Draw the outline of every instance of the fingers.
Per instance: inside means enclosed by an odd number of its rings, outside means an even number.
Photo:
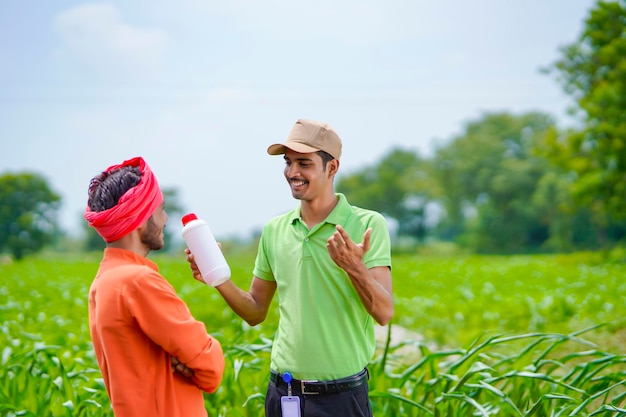
[[[336,247],[343,246],[347,246],[353,243],[350,237],[346,231],[341,225],[337,225],[336,230],[333,234],[328,240],[328,242],[333,242]],[[368,245],[367,246],[369,249],[369,242],[372,230],[371,228],[368,228],[364,234],[362,246]]]
[[[364,253],[368,251],[370,247],[370,242],[372,230],[371,228],[368,228],[364,234],[363,239],[362,245],[364,252]]]
[[[197,265],[195,262],[195,260],[194,255],[188,250],[190,249],[186,249],[185,251],[187,254],[186,260],[190,265],[190,267],[194,273],[198,270]]]
[[[330,237],[327,241],[327,247],[329,251],[336,252],[339,250],[347,249],[348,250],[353,250],[358,247],[360,247],[364,253],[368,251],[370,247],[370,242],[372,230],[373,229],[369,228],[365,232],[363,236],[363,241],[358,245],[353,242],[348,234],[345,229],[341,226],[337,224],[336,230]]]
[[[345,242],[338,233],[339,232],[336,232],[328,238],[326,246],[329,251],[334,252],[339,249],[340,246],[345,245]]]
[[[201,282],[204,282],[203,278],[202,280],[202,275],[195,261],[194,255],[190,252],[188,248],[184,249],[187,255],[186,259],[189,264],[190,264],[190,268],[192,272],[193,277],[197,280]]]
[[[339,243],[345,245],[352,241],[351,240],[348,234],[342,226],[338,225],[337,224],[335,235],[338,235],[338,239],[337,239]]]
[[[193,371],[182,363],[180,363],[175,367],[175,371],[186,377],[190,377],[193,376]]]
[[[189,368],[176,357],[172,355],[171,360],[171,362],[173,370],[178,373],[186,377],[190,377],[194,375],[194,374],[193,370]]]
[[[186,260],[190,263],[195,263],[195,259],[193,254],[188,250],[190,249],[185,249],[185,253],[187,254]]]
[[[337,225],[336,230],[330,237],[327,241],[327,246],[336,248],[343,247],[347,246],[351,241],[346,231],[339,225]]]

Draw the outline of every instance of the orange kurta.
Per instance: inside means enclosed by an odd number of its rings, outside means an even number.
[[[224,358],[220,343],[207,332],[204,324],[194,319],[185,303],[179,298],[170,283],[159,274],[157,264],[126,249],[106,248],[97,274],[91,286],[89,296],[89,313],[90,331],[96,355],[111,403],[116,417],[136,417],[140,416],[163,417],[207,417],[202,391],[214,392],[220,384],[224,368]],[[171,356],[175,356],[196,374],[191,378],[187,378],[173,371],[171,364]]]

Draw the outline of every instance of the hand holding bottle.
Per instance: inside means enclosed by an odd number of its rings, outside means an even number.
[[[204,282],[211,286],[215,287],[223,283],[229,279],[231,274],[229,266],[224,257],[219,246],[206,222],[197,218],[196,214],[190,213],[182,217],[183,228],[182,235],[188,247],[189,251],[192,255]]]

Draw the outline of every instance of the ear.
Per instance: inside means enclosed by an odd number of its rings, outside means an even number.
[[[335,176],[338,171],[340,165],[340,161],[338,159],[334,159],[330,161],[329,161],[327,165],[329,176],[331,177]]]

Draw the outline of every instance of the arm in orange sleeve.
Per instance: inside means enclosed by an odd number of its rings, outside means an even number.
[[[188,307],[177,295],[170,283],[157,273],[153,272],[134,281],[134,286],[130,288],[126,298],[130,308],[139,325],[149,338],[159,345],[172,356],[175,356],[188,367],[194,371],[194,376],[190,378],[201,390],[211,393],[216,391],[221,381],[225,365],[223,352],[219,341],[207,333],[204,323],[194,319]]]

